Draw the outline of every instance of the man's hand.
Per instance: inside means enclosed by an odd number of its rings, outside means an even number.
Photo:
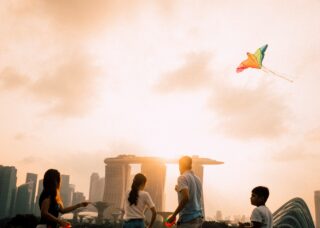
[[[167,219],[168,224],[169,223],[173,223],[176,219],[176,215],[174,214],[172,215],[170,215]]]

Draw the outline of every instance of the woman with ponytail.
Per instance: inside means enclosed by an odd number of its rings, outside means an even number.
[[[135,175],[131,188],[131,190],[128,194],[124,204],[124,218],[125,222],[124,223],[123,228],[145,228],[144,219],[145,219],[144,212],[148,208],[152,211],[152,217],[148,228],[151,228],[154,222],[156,217],[156,213],[155,206],[148,192],[144,191],[145,186],[147,178],[143,174],[139,173]]]
[[[90,203],[84,202],[68,207],[64,208],[63,203],[60,196],[60,189],[61,179],[59,171],[54,169],[50,169],[46,171],[43,180],[43,190],[40,196],[39,201],[39,206],[41,211],[41,215],[40,224],[44,224],[48,228],[56,228],[58,225],[64,227],[70,227],[69,223],[59,218],[59,213],[67,213],[72,211],[78,208],[87,206]]]

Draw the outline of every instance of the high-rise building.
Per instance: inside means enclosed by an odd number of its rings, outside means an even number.
[[[143,162],[141,165],[141,173],[142,173],[146,176],[147,180],[147,181],[145,189],[150,195],[155,204],[155,206],[157,211],[164,211],[164,189],[166,177],[166,164],[155,159],[153,161]]]
[[[34,212],[36,216],[40,216],[41,215],[39,202],[40,196],[43,190],[43,179],[40,179],[38,185],[37,195],[34,209]]]
[[[8,217],[12,215],[11,212],[13,212],[14,203],[15,199],[16,186],[17,176],[16,177],[17,171],[15,167],[1,166],[0,164],[0,215],[0,219],[3,218]]]
[[[35,196],[37,181],[37,174],[31,173],[27,173],[26,178],[26,183],[29,183],[30,182],[32,186],[31,205],[30,208],[30,213],[34,213],[35,203]]]
[[[105,179],[104,177],[100,178],[98,173],[92,173],[91,177],[90,178],[90,182],[89,197],[89,201],[92,202],[102,201],[103,199],[104,189]]]
[[[83,193],[81,192],[74,192],[73,194],[72,205],[74,205],[85,201],[85,197]]]
[[[128,189],[128,182],[131,170],[131,168],[129,164],[125,162],[121,163],[115,162],[117,163],[107,163],[105,169],[105,184],[103,201],[105,202],[112,203],[114,207],[123,207],[126,190]]]
[[[320,191],[316,191],[314,192],[315,208],[315,212],[316,228],[320,228]]]
[[[222,212],[219,210],[217,211],[216,212],[215,220],[218,221],[222,221],[223,219]]]
[[[18,187],[17,191],[15,207],[15,214],[27,214],[31,213],[31,201],[32,195],[33,183],[32,182],[28,182],[28,183],[23,184]]]
[[[70,201],[70,205],[72,205],[73,197],[74,192],[75,194],[75,185],[74,184],[70,184],[69,187]]]
[[[63,203],[65,207],[71,206],[72,200],[72,193],[70,187],[70,176],[68,175],[61,175],[61,180],[60,195]]]

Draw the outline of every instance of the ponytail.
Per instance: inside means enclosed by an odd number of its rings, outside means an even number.
[[[137,205],[137,202],[139,195],[138,196],[139,188],[140,186],[145,184],[146,182],[146,178],[143,174],[139,173],[135,175],[131,188],[131,190],[129,194],[128,200],[130,204],[130,206],[134,204],[135,205]]]

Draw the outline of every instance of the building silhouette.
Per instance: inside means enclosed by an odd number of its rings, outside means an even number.
[[[105,179],[103,176],[101,179],[98,173],[92,173],[91,177],[90,178],[89,198],[89,201],[92,202],[102,201],[103,200],[104,188],[105,183]]]
[[[3,218],[13,215],[14,211],[15,199],[16,191],[17,173],[17,169],[14,167],[4,166],[0,165],[0,215],[0,219]]]
[[[19,186],[17,190],[15,206],[15,214],[30,214],[31,206],[32,193],[33,187],[33,182],[29,182]]]
[[[167,160],[155,157],[139,157],[132,155],[120,155],[113,158],[106,158],[104,161],[106,165],[105,168],[105,184],[103,200],[105,202],[112,203],[114,207],[122,208],[127,191],[130,189],[131,183],[129,183],[131,171],[131,167],[130,164],[141,164],[141,171],[147,178],[146,191],[148,191],[155,202],[157,211],[164,211],[164,189],[166,178],[166,163],[173,163],[175,164],[179,161],[175,159]],[[203,183],[203,165],[211,165],[224,164],[221,162],[205,158],[200,158],[197,156],[192,156],[193,164],[193,168],[195,173]]]
[[[72,205],[74,205],[85,201],[85,197],[83,193],[81,192],[74,192],[73,195],[72,201]]]
[[[40,196],[43,190],[43,179],[40,179],[38,183],[38,187],[36,199],[35,204],[34,210],[34,214],[37,216],[40,216],[41,215],[39,202]]]
[[[314,194],[315,210],[315,219],[316,225],[315,223],[316,228],[320,228],[320,191],[315,191]]]
[[[110,162],[108,161],[106,162],[105,173],[105,184],[103,201],[106,202],[110,203],[115,207],[122,207],[124,204],[124,197],[128,188],[129,183],[128,182],[131,170],[129,163],[125,161],[123,163],[120,159],[120,161],[114,161]]]
[[[155,159],[153,160],[148,160],[148,162],[142,162],[141,167],[141,173],[142,173],[147,177],[147,181],[145,189],[149,193],[155,204],[156,210],[159,211],[164,211],[164,191],[166,176],[166,166],[164,162]]]
[[[30,209],[29,213],[34,213],[35,205],[35,197],[37,181],[37,174],[31,173],[27,173],[26,178],[26,183],[30,183],[32,187],[32,192],[31,196]]]
[[[72,200],[72,189],[70,187],[70,176],[68,175],[63,175],[62,173],[61,178],[61,180],[60,195],[63,203],[65,207],[71,206]]]

